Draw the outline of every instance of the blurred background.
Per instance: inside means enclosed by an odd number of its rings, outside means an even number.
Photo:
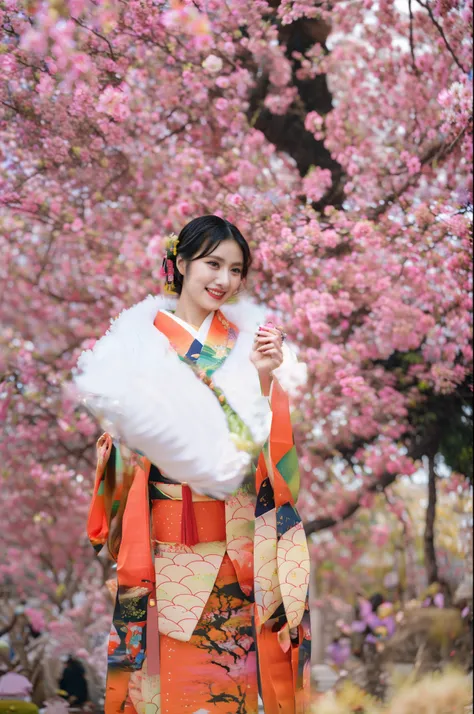
[[[36,705],[64,711],[65,700],[54,696],[74,669],[75,705],[100,711],[112,601],[104,584],[114,574],[109,564],[95,559],[84,531],[95,463],[96,423],[77,406],[69,381],[80,351],[90,347],[122,309],[161,289],[160,270],[165,236],[198,215],[214,213],[235,222],[253,246],[254,268],[247,292],[279,315],[309,370],[309,383],[293,406],[303,485],[300,503],[312,554],[311,610],[313,619],[315,711],[330,714],[389,711],[398,714],[465,712],[471,698],[467,674],[472,669],[472,0],[214,0],[176,1],[4,0],[0,4],[0,141],[1,419],[0,702],[14,699],[25,712]]]

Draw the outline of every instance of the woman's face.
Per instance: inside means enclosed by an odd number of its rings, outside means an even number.
[[[179,255],[177,261],[177,267],[184,276],[182,293],[189,299],[206,312],[218,309],[237,292],[242,282],[243,260],[243,254],[237,242],[231,239],[225,239],[208,256],[191,261],[187,264]]]

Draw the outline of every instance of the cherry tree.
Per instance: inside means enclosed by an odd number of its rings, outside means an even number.
[[[1,596],[2,623],[0,630],[8,636],[14,652],[13,666],[19,665],[33,681],[39,676],[37,672],[46,658],[54,660],[71,652],[77,654],[87,652],[92,661],[101,662],[110,608],[106,592],[102,588],[104,581],[113,575],[111,563],[92,558],[84,526],[87,515],[89,493],[84,487],[84,476],[63,466],[53,466],[48,469],[36,464],[28,473],[16,472],[14,487],[7,486],[7,498],[2,499],[0,511],[3,528],[2,544],[3,556],[0,566],[3,586]]]
[[[9,548],[26,559],[33,578],[47,580],[49,602],[57,606],[57,589],[69,577],[93,589],[97,575],[82,549],[84,504],[89,494],[97,426],[76,404],[67,386],[78,354],[104,331],[111,316],[159,288],[163,238],[197,214],[218,213],[238,224],[251,243],[256,257],[249,292],[278,315],[309,367],[309,382],[295,413],[304,487],[301,507],[309,533],[331,528],[342,537],[345,521],[400,475],[413,473],[421,456],[452,453],[452,433],[470,420],[469,402],[472,367],[470,253],[472,129],[471,41],[472,1],[466,0],[358,0],[337,3],[283,0],[198,0],[194,2],[58,0],[31,2],[4,0],[0,6],[2,37],[0,60],[0,230],[2,303],[1,393],[3,485],[10,525]],[[19,592],[27,589],[27,577],[5,565]],[[66,555],[50,566],[51,545],[64,542]],[[28,488],[34,502],[25,507]]]

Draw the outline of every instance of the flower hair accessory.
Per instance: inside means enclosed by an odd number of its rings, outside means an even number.
[[[177,254],[177,250],[179,238],[172,232],[165,240],[165,256],[162,264],[161,275],[165,280],[165,291],[169,293],[175,293],[174,273],[175,267],[175,258]]]

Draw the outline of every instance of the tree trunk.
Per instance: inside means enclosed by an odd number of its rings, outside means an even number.
[[[416,557],[414,545],[410,536],[405,539],[405,549],[406,573],[407,577],[406,586],[406,596],[407,600],[416,599],[417,595],[416,568]]]
[[[324,640],[324,620],[322,607],[313,605],[310,609],[312,634],[311,661],[311,665],[323,664],[325,659]],[[315,602],[318,596],[316,573],[316,568],[313,564],[313,569],[310,576],[309,595],[310,603]]]
[[[434,455],[430,454],[428,457],[428,502],[426,511],[424,541],[424,545],[425,567],[428,583],[429,584],[439,581],[438,569],[434,539],[435,535],[436,506],[437,500],[437,491],[435,463]]]
[[[315,210],[321,210],[328,205],[340,207],[344,199],[344,173],[342,167],[332,156],[325,146],[324,141],[316,140],[313,134],[305,129],[304,122],[307,113],[315,111],[324,116],[332,110],[332,98],[325,75],[318,75],[311,79],[298,79],[298,70],[302,68],[300,61],[293,56],[293,52],[306,53],[316,42],[320,44],[324,52],[329,52],[325,44],[332,28],[321,18],[303,18],[284,26],[274,17],[270,19],[277,24],[280,42],[286,46],[286,54],[292,65],[293,75],[293,84],[298,90],[298,97],[284,115],[273,114],[265,105],[265,99],[270,89],[270,82],[265,68],[258,68],[258,78],[251,96],[248,115],[251,125],[262,132],[268,141],[274,144],[278,150],[289,154],[294,160],[301,176],[305,176],[311,167],[315,166],[330,170],[332,175],[332,185],[320,201],[313,204]],[[275,8],[280,5],[281,0],[270,0],[270,5]]]

